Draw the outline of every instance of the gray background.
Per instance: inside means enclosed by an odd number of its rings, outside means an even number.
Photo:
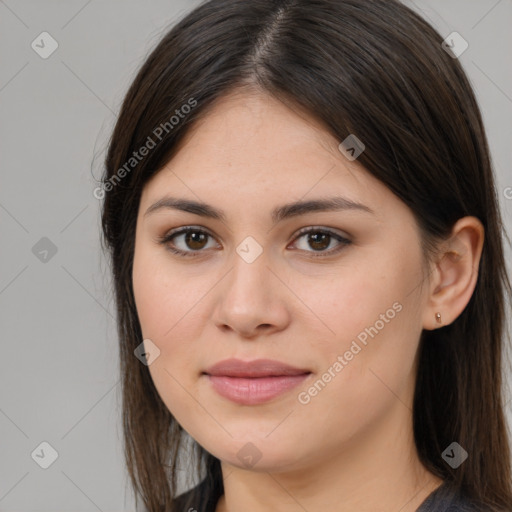
[[[114,309],[107,266],[99,246],[99,202],[92,193],[99,178],[107,140],[125,91],[146,54],[156,45],[166,28],[199,2],[171,0],[123,1],[118,0],[28,1],[0,0],[0,140],[2,155],[0,199],[0,311],[3,356],[0,361],[0,511],[134,511],[121,450],[120,393]],[[477,93],[485,121],[497,176],[499,196],[509,234],[512,222],[511,134],[512,130],[512,72],[507,55],[512,47],[512,0],[405,1],[434,25],[444,37],[457,30],[470,45],[460,58]],[[44,30],[50,33],[60,46],[48,59],[42,59],[30,45]],[[58,459],[46,470],[35,463],[45,441],[58,452]],[[512,401],[507,402],[508,422],[512,426]],[[58,252],[45,254],[39,251],[50,245]],[[51,453],[43,446],[45,458]]]

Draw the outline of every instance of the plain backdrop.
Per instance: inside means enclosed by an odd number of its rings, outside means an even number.
[[[143,60],[166,30],[199,2],[190,0],[67,0],[0,0],[0,135],[1,159],[0,216],[0,310],[2,355],[0,365],[0,511],[135,511],[124,465],[121,446],[118,352],[110,280],[99,243],[99,202],[92,193],[101,174],[105,146],[125,92]],[[508,56],[512,43],[512,0],[419,0],[406,2],[434,25],[444,38],[456,30],[470,45],[460,58],[476,91],[488,133],[503,214],[509,233],[512,222],[511,134],[512,130],[512,72]],[[46,60],[39,55],[44,48],[33,48],[42,32],[48,32],[59,46]],[[508,422],[512,425],[512,401],[507,402]],[[45,36],[44,52],[51,49],[52,40]],[[40,466],[53,461],[46,470]]]

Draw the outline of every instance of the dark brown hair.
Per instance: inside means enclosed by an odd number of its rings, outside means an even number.
[[[503,233],[488,146],[480,111],[461,64],[441,47],[442,36],[418,15],[395,0],[211,0],[194,9],[168,32],[146,59],[125,97],[109,144],[102,184],[104,197],[102,213],[103,246],[109,253],[114,280],[123,392],[123,421],[126,461],[135,494],[150,512],[173,510],[178,460],[186,434],[157,394],[147,367],[134,356],[134,350],[143,340],[133,295],[132,270],[136,221],[141,192],[146,182],[175,155],[183,138],[195,121],[205,116],[216,100],[236,89],[260,90],[318,119],[340,142],[353,133],[367,146],[357,161],[401,199],[415,215],[426,245],[449,234],[456,220],[471,214],[482,221],[486,235],[476,288],[468,306],[451,325],[423,333],[419,344],[419,363],[413,408],[414,438],[420,458],[427,469],[464,494],[486,505],[486,510],[512,510],[511,457],[509,435],[504,414],[504,355],[506,295],[512,293],[504,262]],[[195,443],[196,480],[206,477],[206,492],[214,502],[223,490],[220,461]],[[459,468],[453,470],[440,455],[455,440],[470,454]],[[133,153],[150,141],[156,143],[143,158],[134,160]]]

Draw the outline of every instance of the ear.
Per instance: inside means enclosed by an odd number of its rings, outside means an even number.
[[[438,255],[434,263],[429,281],[429,295],[424,313],[423,324],[423,329],[432,330],[450,324],[461,314],[470,300],[476,286],[484,238],[484,228],[481,222],[475,217],[467,217],[459,219],[455,224],[449,238],[440,244]]]

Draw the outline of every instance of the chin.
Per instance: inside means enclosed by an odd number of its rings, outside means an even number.
[[[282,439],[275,439],[271,441],[252,436],[245,435],[237,440],[227,441],[223,446],[219,446],[218,439],[211,440],[212,449],[209,448],[210,443],[204,444],[199,443],[210,453],[224,463],[238,468],[244,470],[259,472],[281,472],[300,468],[300,457],[297,451],[297,443],[291,443],[295,446],[283,446]]]

